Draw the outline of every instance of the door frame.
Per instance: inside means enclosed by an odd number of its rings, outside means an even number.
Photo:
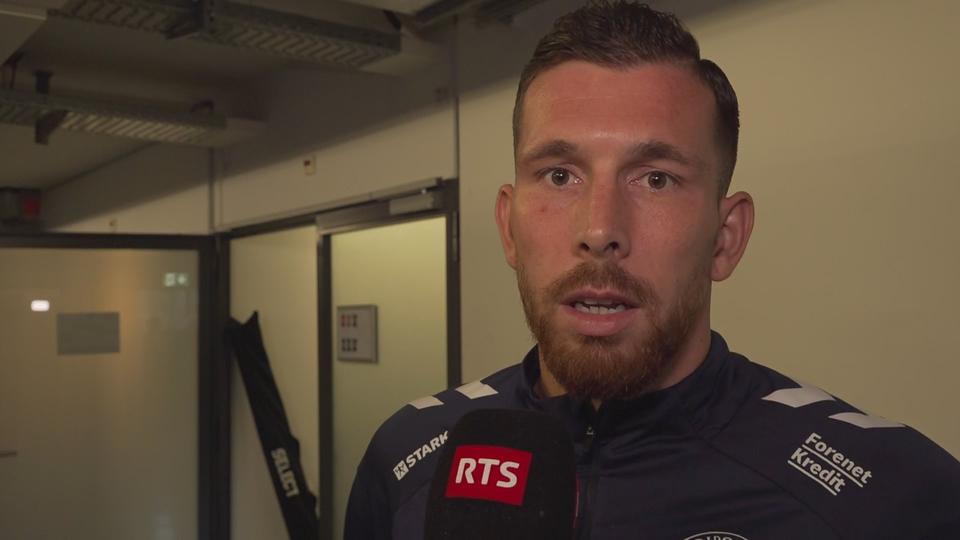
[[[219,258],[216,239],[212,236],[178,235],[40,233],[0,232],[0,248],[76,249],[81,250],[108,249],[196,251],[198,258],[198,346],[197,355],[198,391],[197,532],[199,539],[229,539],[230,503],[229,362],[221,340],[215,335],[216,329],[224,327],[226,320],[217,300],[224,270]]]
[[[319,469],[318,494],[320,540],[333,540],[333,464],[332,460],[334,431],[333,420],[333,317],[331,239],[332,234],[444,216],[446,221],[447,387],[455,387],[462,383],[461,342],[459,208],[459,182],[457,178],[447,179],[435,178],[372,194],[366,200],[341,204],[333,203],[321,209],[298,215],[231,229],[217,235],[225,267],[229,265],[229,240],[310,225],[317,226],[318,352]],[[229,279],[226,279],[220,309],[229,314]]]

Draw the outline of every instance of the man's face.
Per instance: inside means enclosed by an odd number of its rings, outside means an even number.
[[[618,70],[572,60],[543,72],[532,82],[526,94],[516,154],[516,185],[502,187],[498,204],[498,221],[508,262],[516,270],[528,323],[540,345],[542,363],[570,394],[601,400],[633,397],[656,386],[671,369],[671,363],[692,332],[709,330],[709,290],[721,218],[718,200],[720,157],[716,138],[716,106],[711,92],[688,67],[659,63]]]

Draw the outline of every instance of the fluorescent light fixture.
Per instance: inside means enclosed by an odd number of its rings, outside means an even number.
[[[50,302],[47,300],[32,300],[31,303],[31,310],[34,312],[48,312],[50,308]]]
[[[177,285],[184,287],[188,286],[189,282],[189,279],[188,274],[184,273],[178,273],[177,276],[176,281],[177,279]]]
[[[193,113],[160,109],[144,103],[134,104],[94,98],[44,95],[3,88],[0,92],[0,122],[24,125],[33,125],[51,111],[63,111],[64,115],[60,128],[103,135],[111,135],[160,142],[191,144],[204,146],[204,138],[226,131],[228,118],[222,115]]]
[[[177,273],[166,273],[164,276],[164,287],[175,287],[177,283]]]

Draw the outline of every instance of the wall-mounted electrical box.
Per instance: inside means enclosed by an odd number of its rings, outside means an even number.
[[[337,347],[337,358],[342,361],[377,363],[377,305],[371,305],[337,306],[337,318],[338,334],[336,338]]]

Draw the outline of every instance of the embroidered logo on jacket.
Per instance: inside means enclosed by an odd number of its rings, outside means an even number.
[[[697,534],[686,538],[683,540],[749,540],[745,537],[734,533],[715,531],[711,531]]]
[[[824,441],[818,433],[811,433],[806,439],[793,453],[787,463],[792,467],[816,482],[833,496],[838,495],[845,487],[852,484],[862,489],[873,476],[873,472]]]
[[[448,431],[444,431],[420,447],[416,449],[394,467],[393,472],[398,481],[405,477],[409,472],[415,466],[428,455],[437,450],[448,440]]]

